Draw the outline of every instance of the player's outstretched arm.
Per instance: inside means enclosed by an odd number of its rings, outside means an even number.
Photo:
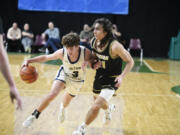
[[[17,102],[17,109],[22,109],[22,103],[21,98],[19,94],[18,90],[16,86],[10,71],[8,58],[4,48],[2,34],[0,34],[0,62],[1,60],[0,65],[0,70],[2,73],[4,77],[7,81],[10,88],[10,97],[13,104],[14,100],[18,101]]]
[[[63,49],[59,49],[59,50],[55,52],[52,54],[47,55],[43,55],[32,58],[29,59],[24,62],[22,66],[28,66],[29,63],[41,62],[45,62],[51,60],[55,60],[59,59],[63,60]]]

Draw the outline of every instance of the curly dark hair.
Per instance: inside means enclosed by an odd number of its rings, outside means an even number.
[[[97,19],[96,19],[93,25],[93,26],[98,23],[101,25],[102,25],[104,31],[107,32],[107,35],[101,40],[100,47],[102,47],[106,44],[108,40],[113,39],[113,35],[112,30],[113,26],[109,19],[105,18],[99,18]]]
[[[67,34],[62,37],[62,42],[60,42],[64,45],[63,46],[69,47],[78,46],[80,43],[80,39],[78,34],[73,32],[71,32]]]

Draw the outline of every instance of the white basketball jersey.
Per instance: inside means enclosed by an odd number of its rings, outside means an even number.
[[[81,46],[80,45],[79,54],[77,60],[75,62],[71,62],[71,61],[67,53],[67,51],[65,47],[64,49],[64,53],[63,64],[64,70],[66,77],[67,77],[71,80],[76,81],[84,81],[85,77],[85,73],[82,69],[82,65],[84,61],[85,53],[85,47]]]

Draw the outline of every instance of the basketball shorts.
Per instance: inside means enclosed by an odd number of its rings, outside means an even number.
[[[110,89],[106,88],[105,88],[101,90],[100,94],[96,94],[94,93],[95,98],[96,97],[99,96],[103,98],[108,102],[109,102],[111,98],[112,98],[115,93],[115,90]]]
[[[116,82],[115,81],[115,77],[108,76],[98,75],[95,77],[95,79],[93,85],[93,93],[98,94],[100,94],[101,90],[106,89],[113,90],[114,91],[118,89],[119,88],[115,87]]]
[[[65,88],[69,94],[73,95],[74,96],[78,95],[79,92],[81,88],[84,83],[84,80],[78,81],[71,80],[65,73],[63,67],[64,66],[61,66],[57,73],[55,80],[57,80],[61,81],[65,83]]]

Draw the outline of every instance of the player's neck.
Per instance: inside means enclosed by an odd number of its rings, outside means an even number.
[[[101,45],[101,41],[99,40],[96,41],[96,46],[97,50],[103,51],[102,50],[106,47],[106,43],[105,45]]]

